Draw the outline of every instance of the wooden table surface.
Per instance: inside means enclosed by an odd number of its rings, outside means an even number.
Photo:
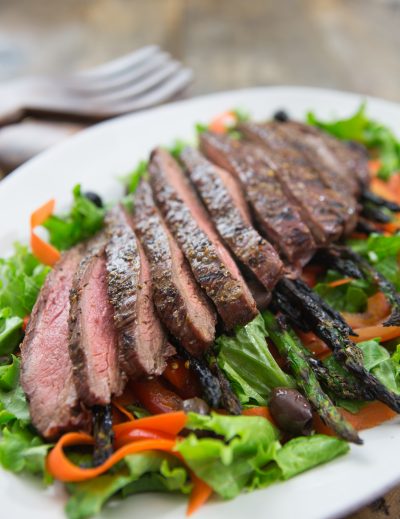
[[[99,63],[146,44],[158,43],[195,71],[195,81],[187,95],[194,95],[221,90],[260,85],[309,85],[354,91],[400,101],[400,0],[115,0],[0,0],[0,81],[32,73],[69,71]],[[400,515],[400,490],[396,490],[352,516],[351,519],[398,519]]]

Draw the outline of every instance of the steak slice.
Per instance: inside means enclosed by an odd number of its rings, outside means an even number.
[[[341,218],[343,222],[345,233],[350,233],[355,227],[357,223],[358,209],[358,205],[352,189],[351,182],[347,173],[339,175],[333,170],[325,165],[313,148],[304,143],[308,138],[304,133],[298,130],[298,128],[290,123],[284,124],[274,121],[260,125],[249,123],[247,127],[254,135],[257,131],[266,132],[271,136],[270,140],[277,150],[281,150],[285,158],[299,167],[309,171],[309,175],[313,173],[321,180],[320,188],[324,186],[328,189],[327,196],[331,207]],[[246,125],[244,125],[244,132],[246,132]]]
[[[162,213],[169,228],[175,237],[190,265],[195,278],[206,293],[214,303],[226,327],[230,329],[237,325],[245,324],[254,318],[257,313],[256,304],[237,266],[227,250],[220,240],[206,212],[178,164],[168,152],[159,148],[152,152],[149,168],[150,179],[155,199]]]
[[[358,196],[363,189],[368,187],[370,179],[368,164],[368,154],[365,147],[357,143],[349,141],[342,141],[330,135],[317,127],[294,121],[289,121],[286,131],[295,131],[302,136],[302,141],[314,158],[318,157],[322,164],[336,173],[344,184],[348,186],[353,195]]]
[[[54,439],[64,432],[76,429],[91,431],[91,415],[80,402],[75,387],[68,347],[69,342],[68,323],[70,305],[69,296],[75,272],[82,258],[84,249],[81,245],[63,254],[60,260],[48,275],[33,309],[21,348],[22,361],[21,384],[28,400],[32,422],[41,435],[47,439]]]
[[[114,309],[114,321],[118,334],[120,362],[123,369],[129,377],[136,378],[142,375],[154,375],[162,373],[166,365],[166,359],[174,353],[173,348],[169,345],[155,310],[152,298],[152,286],[149,265],[142,247],[133,230],[133,222],[122,206],[118,205],[109,212],[106,218],[106,230],[109,240],[106,249],[108,280],[108,292],[111,303]]]
[[[118,357],[118,337],[113,318],[113,308],[108,298],[108,284],[105,251],[105,239],[104,235],[93,241],[87,255],[83,258],[75,275],[70,296],[70,315],[69,328],[70,334],[69,351],[73,366],[73,375],[79,398],[89,406],[110,404],[112,396],[121,394],[124,384],[124,377],[120,369]]]
[[[187,170],[189,175],[210,215],[213,222],[224,242],[228,245],[232,252],[242,263],[248,267],[267,290],[271,291],[282,274],[283,266],[278,254],[272,245],[260,236],[252,225],[246,202],[240,188],[240,184],[226,171],[214,165],[201,155],[196,149],[186,148],[180,156]]]
[[[145,251],[146,256],[149,262],[153,286],[153,300],[161,320],[170,333],[181,343],[183,347],[196,356],[200,356],[213,344],[215,336],[216,316],[213,308],[194,278],[186,259],[162,218],[154,202],[150,185],[146,181],[142,181],[135,192],[135,228]]]
[[[287,196],[297,204],[304,220],[308,225],[317,243],[323,245],[336,239],[343,233],[346,210],[341,199],[331,190],[325,186],[318,173],[310,167],[305,158],[296,149],[290,148],[273,125],[259,125],[251,123],[241,125],[244,136],[249,140],[262,147],[265,153],[265,159],[268,166],[275,171]]]
[[[306,264],[314,253],[316,248],[314,240],[308,228],[302,220],[296,205],[289,201],[273,171],[266,166],[261,149],[249,143],[243,143],[237,140],[231,139],[223,135],[217,135],[206,132],[201,135],[200,142],[201,149],[211,161],[228,171],[240,181],[243,190],[254,216],[263,235],[276,246],[291,264],[301,266]]]

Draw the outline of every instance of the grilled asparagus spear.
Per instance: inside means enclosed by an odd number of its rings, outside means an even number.
[[[265,312],[263,315],[268,333],[276,346],[280,354],[287,359],[294,377],[298,386],[312,405],[326,425],[330,427],[343,439],[359,444],[363,443],[354,428],[345,420],[328,396],[323,391],[320,384],[309,363],[308,358],[301,343],[295,334],[286,324],[284,319],[277,320],[271,312]]]
[[[93,465],[98,466],[105,462],[110,457],[113,452],[113,443],[114,437],[112,427],[112,420],[111,405],[107,405],[105,406],[94,406],[92,410],[93,414],[93,435],[95,440],[93,456]]]
[[[375,399],[375,397],[368,389],[361,385],[353,375],[342,368],[344,371],[343,375],[338,373],[333,373],[319,360],[309,355],[308,361],[323,388],[331,393],[338,398],[348,400],[354,400],[371,401]]]
[[[335,356],[339,362],[357,376],[360,381],[376,399],[381,401],[386,404],[397,412],[400,412],[400,397],[389,390],[373,375],[366,370],[363,364],[363,356],[361,351],[347,336],[334,320],[323,309],[318,307],[313,300],[304,296],[294,283],[286,278],[282,278],[276,286],[275,291],[279,293],[279,298],[275,300],[279,306],[279,300],[287,301],[302,311],[304,318],[307,318],[314,333],[320,338],[332,349]]]

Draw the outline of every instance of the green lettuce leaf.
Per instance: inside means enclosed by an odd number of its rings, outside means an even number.
[[[61,250],[65,250],[70,248],[74,245],[92,236],[102,228],[106,209],[97,207],[95,204],[81,193],[81,187],[78,183],[73,190],[73,203],[70,212],[64,215],[52,215],[45,221],[43,225],[49,232],[50,242],[57,248]]]
[[[197,438],[193,433],[178,444],[177,448],[190,468],[202,479],[208,483],[220,496],[227,499],[235,497],[244,489],[251,490],[264,487],[280,480],[285,480],[313,467],[326,462],[349,451],[347,443],[340,439],[321,435],[294,438],[282,447],[278,440],[278,432],[270,422],[261,417],[237,417],[216,415],[204,416],[189,414],[188,429],[211,431],[223,438]]]
[[[269,397],[272,387],[295,387],[294,380],[281,369],[270,352],[266,341],[267,333],[262,316],[260,314],[247,325],[236,328],[233,336],[221,336],[216,340],[217,360],[219,366],[230,381],[234,390],[242,404],[252,404],[265,405]]]
[[[138,163],[137,167],[122,179],[123,184],[124,183],[126,190],[128,194],[134,193],[136,190],[142,177],[143,177],[147,174],[148,162],[147,160],[143,160]]]
[[[147,452],[147,453],[131,455],[126,457],[115,472],[103,475],[92,480],[66,485],[71,496],[66,506],[66,512],[69,519],[83,519],[98,514],[109,499],[117,494],[125,497],[135,493],[151,491],[179,492],[188,493],[191,488],[191,484],[188,479],[187,471],[175,458],[159,452]]]
[[[349,451],[349,447],[346,442],[335,437],[317,434],[311,436],[294,438],[288,442],[280,449],[276,453],[274,460],[278,469],[279,479],[286,480],[314,467],[327,462],[341,455],[345,454]],[[277,474],[274,464],[269,470],[273,469],[273,473]]]
[[[330,287],[328,284],[344,277],[335,271],[329,270],[324,277],[313,289],[331,306],[335,309],[342,312],[344,311],[353,313],[358,312],[363,312],[366,307],[368,297],[373,294],[376,289],[365,280],[355,280],[349,283],[335,287]]]
[[[383,384],[389,389],[395,393],[400,394],[400,386],[397,381],[397,366],[384,346],[380,345],[378,340],[368,340],[370,341],[365,341],[358,344],[363,353],[364,363],[365,368],[370,372]]]
[[[255,474],[255,470],[260,469],[273,459],[276,451],[280,446],[278,439],[278,432],[270,422],[260,417],[242,417],[223,416],[215,414],[211,416],[202,416],[190,413],[187,426],[189,429],[210,431],[222,436],[224,440],[212,438],[198,438],[192,433],[177,445],[177,449],[183,457],[188,466],[202,479],[206,482],[223,498],[232,498],[239,494],[244,488],[251,485]]]
[[[7,258],[0,258],[0,309],[7,309],[8,317],[15,316],[22,318],[30,314],[40,289],[50,269],[39,262],[28,250],[28,248],[19,244],[14,244],[14,254]]]
[[[22,337],[22,332],[23,318],[13,315],[11,308],[7,307],[0,310],[0,355],[7,354],[13,352],[20,342]]]
[[[12,354],[11,359],[11,363],[0,365],[0,391],[9,391],[16,387],[17,383],[18,385],[20,366],[20,359]]]
[[[20,361],[17,357],[13,356],[11,364],[3,365],[0,368],[0,430],[3,424],[4,425],[16,420],[26,424],[30,421],[29,411],[25,395],[19,383]]]
[[[400,267],[398,257],[400,250],[400,235],[386,236],[372,234],[365,240],[350,240],[349,243],[353,250],[367,259],[371,264],[395,286],[397,290],[400,290]]]
[[[363,144],[368,148],[378,152],[381,163],[381,168],[379,172],[379,176],[384,179],[388,179],[392,173],[400,171],[400,142],[389,128],[378,122],[369,118],[366,114],[366,104],[362,103],[356,113],[348,118],[340,119],[329,122],[325,122],[318,120],[314,113],[310,112],[307,115],[307,122],[322,129],[340,139],[357,141]]]
[[[52,445],[43,443],[39,436],[33,432],[30,428],[16,421],[5,427],[1,430],[0,445],[0,464],[5,469],[17,473],[24,471],[24,472],[43,475],[48,483],[50,477],[46,475],[45,464],[45,460],[48,452]]]

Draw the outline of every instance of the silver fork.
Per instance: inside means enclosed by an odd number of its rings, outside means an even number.
[[[46,116],[67,117],[92,122],[157,105],[171,99],[183,90],[192,81],[192,71],[186,68],[157,46],[148,46],[112,61],[83,72],[67,76],[52,77],[46,76],[25,78],[11,81],[0,85],[0,126],[19,121],[26,116]]]

